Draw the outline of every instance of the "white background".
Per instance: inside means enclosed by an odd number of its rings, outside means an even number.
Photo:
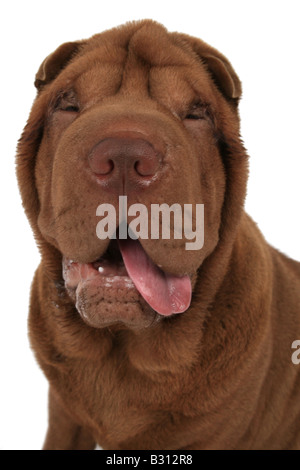
[[[62,42],[84,38],[129,20],[151,18],[163,23],[170,31],[179,31],[200,37],[224,53],[232,63],[243,83],[243,98],[240,108],[243,138],[250,157],[250,176],[246,208],[257,223],[270,243],[293,258],[300,259],[299,237],[300,233],[299,212],[300,180],[299,120],[300,104],[299,79],[299,37],[299,0],[225,0],[119,1],[65,0],[44,2],[40,1],[15,1],[1,2],[0,12],[1,24],[1,106],[0,110],[1,128],[1,256],[0,391],[0,450],[40,449],[45,434],[47,418],[47,384],[36,363],[27,340],[27,312],[30,283],[39,258],[30,229],[22,209],[14,172],[15,147],[28,115],[35,93],[33,85],[34,76],[42,60]]]

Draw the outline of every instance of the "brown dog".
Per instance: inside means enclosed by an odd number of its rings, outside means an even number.
[[[247,156],[239,137],[238,103],[242,85],[226,57],[202,41],[183,34],[169,33],[160,25],[148,20],[128,24],[95,36],[88,40],[64,44],[44,60],[36,76],[37,97],[18,147],[17,174],[25,209],[43,258],[33,281],[29,322],[31,342],[38,361],[50,383],[49,427],[44,449],[93,449],[96,442],[106,449],[300,449],[300,368],[291,359],[293,342],[300,338],[300,265],[270,247],[243,208],[247,177]],[[128,206],[138,202],[148,208],[153,204],[204,204],[204,246],[197,250],[186,250],[186,238],[122,240],[99,239],[96,234],[98,204],[111,204],[118,212],[120,195],[127,195]]]

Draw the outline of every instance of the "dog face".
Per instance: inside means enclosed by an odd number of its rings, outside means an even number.
[[[43,62],[36,76],[37,95],[30,117],[19,144],[17,172],[25,209],[41,250],[42,263],[54,282],[63,281],[69,296],[85,323],[94,327],[120,325],[132,328],[143,328],[174,314],[180,314],[189,309],[199,282],[199,274],[209,259],[229,246],[240,217],[244,199],[247,174],[247,158],[239,138],[239,124],[237,105],[241,92],[240,82],[227,59],[202,41],[175,33],[170,34],[162,26],[150,21],[129,24],[95,36],[86,41],[63,44]],[[152,204],[204,205],[204,246],[198,250],[186,250],[187,237],[166,239],[149,237],[138,241],[99,239],[96,234],[97,218],[96,211],[99,204],[109,204],[116,209],[116,226],[120,226],[118,198],[126,194],[128,206],[141,203],[150,210]]]

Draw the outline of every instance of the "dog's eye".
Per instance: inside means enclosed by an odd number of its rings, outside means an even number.
[[[71,105],[64,107],[60,107],[59,109],[63,111],[70,112],[79,112],[79,107],[75,105]]]
[[[204,119],[204,115],[201,115],[197,113],[190,113],[185,116],[185,119],[190,119],[191,121],[191,119],[195,120]]]
[[[54,105],[54,111],[62,111],[70,113],[78,113],[80,110],[78,102],[78,100],[74,91],[72,90],[71,90],[66,92],[64,91],[59,92],[56,98]]]
[[[206,110],[204,106],[200,104],[195,104],[191,107],[190,107],[188,111],[184,117],[184,119],[191,120],[198,120],[205,119],[206,115]]]

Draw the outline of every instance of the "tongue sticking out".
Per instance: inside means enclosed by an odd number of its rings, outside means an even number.
[[[119,246],[127,272],[139,292],[150,306],[157,312],[162,315],[169,315],[177,313],[181,313],[188,309],[191,301],[191,283],[188,275],[181,277],[166,273],[153,263],[144,250],[139,241],[130,239],[122,240],[119,239]]]

